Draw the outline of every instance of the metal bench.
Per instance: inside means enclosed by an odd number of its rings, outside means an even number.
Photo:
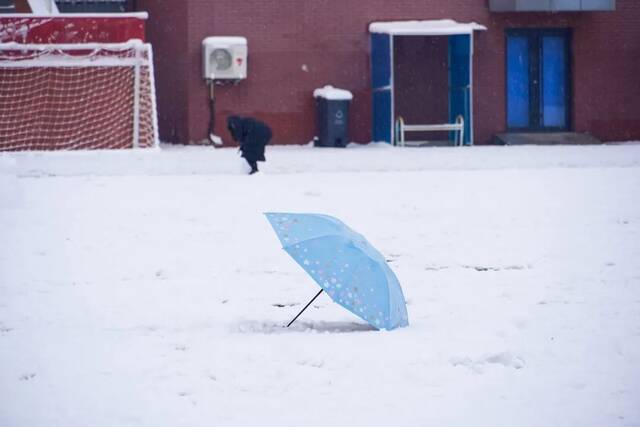
[[[396,121],[395,131],[396,135],[395,141],[395,145],[404,147],[405,146],[419,146],[428,144],[428,141],[407,141],[405,137],[405,133],[410,132],[441,131],[453,131],[457,132],[457,136],[454,140],[454,146],[460,146],[464,145],[464,119],[462,115],[457,115],[455,123],[424,125],[409,125],[405,123],[403,118],[399,117]]]

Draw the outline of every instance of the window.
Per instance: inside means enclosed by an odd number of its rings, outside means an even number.
[[[0,14],[5,13],[15,13],[15,7],[14,0],[0,0]]]
[[[124,12],[127,10],[128,2],[127,0],[56,0],[57,7],[61,13],[91,13]]]

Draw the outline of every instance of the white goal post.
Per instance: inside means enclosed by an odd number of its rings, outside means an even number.
[[[152,50],[150,45],[136,39],[126,43],[48,44],[24,44],[14,43],[0,44],[0,151],[98,149],[135,148],[154,147],[158,146],[158,132]]]

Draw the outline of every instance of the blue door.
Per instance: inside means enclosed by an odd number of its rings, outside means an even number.
[[[469,145],[471,141],[471,123],[470,104],[471,98],[470,94],[471,88],[471,35],[454,35],[449,37],[449,123],[455,123],[457,115],[462,115],[464,119],[464,144]],[[454,140],[454,135],[450,135],[450,139]]]
[[[371,33],[371,61],[373,100],[372,111],[372,128],[373,140],[377,142],[384,141],[388,143],[392,142],[393,115],[391,74],[392,66],[392,37],[388,34]]]
[[[571,98],[570,71],[570,30],[527,30],[507,30],[507,74],[506,78],[507,106],[507,127],[511,130],[556,131],[570,129],[570,102]]]

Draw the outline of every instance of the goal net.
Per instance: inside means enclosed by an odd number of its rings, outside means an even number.
[[[8,43],[0,45],[0,151],[99,149],[150,147],[158,145],[156,106],[151,45],[136,40],[120,44],[90,44],[44,45]]]

